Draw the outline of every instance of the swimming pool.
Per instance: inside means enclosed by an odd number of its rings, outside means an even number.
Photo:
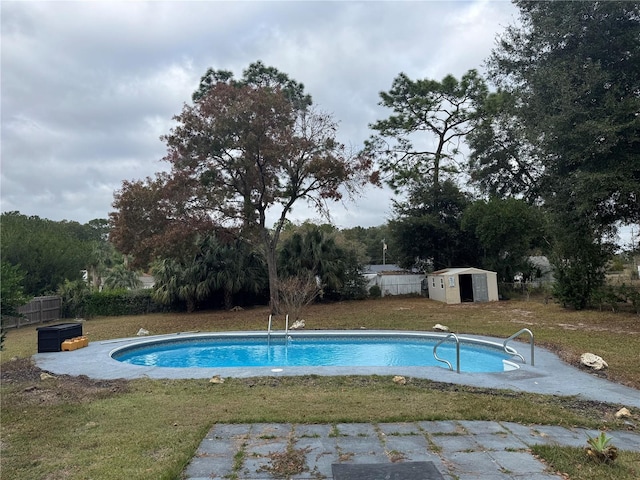
[[[271,367],[273,372],[292,367],[436,367],[450,368],[447,364],[437,361],[433,354],[434,346],[447,335],[413,332],[314,331],[310,332],[291,332],[287,335],[274,333],[269,335],[265,332],[253,332],[245,334],[201,334],[142,341],[112,350],[110,354],[113,359],[132,365],[175,368],[208,368]],[[460,369],[464,372],[498,372],[517,369],[518,365],[510,360],[514,355],[505,352],[502,345],[487,341],[460,337]],[[456,342],[443,342],[437,349],[438,356],[456,368]]]

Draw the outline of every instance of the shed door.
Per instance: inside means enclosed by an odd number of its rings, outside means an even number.
[[[488,302],[489,300],[487,280],[486,274],[472,274],[473,292],[475,302]]]

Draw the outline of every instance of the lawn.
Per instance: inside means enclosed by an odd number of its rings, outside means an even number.
[[[203,380],[177,380],[96,381],[62,376],[46,378],[26,360],[37,350],[35,326],[9,331],[2,357],[1,473],[3,479],[113,478],[176,479],[213,423],[290,422],[310,423],[377,422],[450,419],[495,420],[600,428],[624,428],[621,422],[613,418],[615,406],[566,398],[462,387],[411,378],[405,386],[398,386],[385,377],[308,377],[230,379],[218,386]],[[640,389],[640,316],[605,312],[576,312],[538,301],[513,301],[449,306],[420,298],[391,298],[311,306],[305,313],[306,329],[383,329],[430,330],[437,322],[446,325],[454,332],[506,338],[522,328],[530,328],[536,334],[536,342],[557,352],[568,362],[575,363],[580,354],[588,351],[601,356],[609,363],[608,378]],[[264,306],[235,312],[207,312],[90,319],[83,326],[91,341],[132,336],[142,327],[154,334],[188,331],[265,330],[269,313]],[[604,471],[597,473],[601,478],[636,478],[640,468],[640,454],[623,455],[611,477]],[[566,472],[567,457],[581,463],[581,456],[569,450],[559,448],[537,452],[552,462],[559,458]],[[284,318],[275,318],[275,328],[284,328]],[[583,479],[578,467],[570,478]]]

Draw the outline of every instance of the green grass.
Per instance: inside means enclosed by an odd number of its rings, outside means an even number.
[[[228,379],[222,384],[212,384],[205,380],[181,380],[91,381],[85,378],[58,377],[41,381],[38,370],[29,371],[22,360],[6,363],[13,357],[27,357],[34,353],[38,342],[35,327],[9,331],[1,366],[3,373],[2,392],[0,465],[3,479],[176,479],[213,423],[291,422],[296,423],[385,422],[424,420],[490,420],[600,428],[621,428],[621,424],[613,418],[616,407],[567,398],[472,388],[409,378],[406,385],[397,385],[388,377],[375,376],[321,377],[271,377],[248,379]],[[418,298],[395,298],[314,306],[305,313],[307,329],[333,329],[352,328],[430,330],[436,322],[448,325],[454,332],[506,337],[525,327],[534,331],[538,342],[550,347],[572,362],[585,350],[603,356],[610,366],[609,377],[632,386],[640,386],[640,317],[634,315],[568,311],[538,302],[503,302],[490,304],[449,306]],[[154,334],[194,330],[209,331],[265,329],[268,313],[264,307],[237,312],[214,312],[91,319],[83,326],[91,341],[135,335],[141,326]],[[584,462],[581,452],[557,447],[537,452],[559,471],[569,471],[567,464]],[[623,454],[616,462],[616,476],[603,478],[637,479],[638,456]],[[600,477],[583,475],[578,466],[570,478],[580,480]],[[275,328],[284,328],[283,318],[277,318]]]
[[[541,458],[553,470],[563,474],[568,478],[578,480],[588,480],[592,479],[605,480],[637,480],[640,476],[640,452],[621,451],[616,461],[611,464],[598,463],[588,458],[583,448],[550,446],[546,445],[537,445],[532,448],[533,453]]]

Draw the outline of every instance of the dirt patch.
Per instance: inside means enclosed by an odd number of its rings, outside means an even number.
[[[515,308],[517,309],[513,309],[510,311],[514,314],[517,314],[525,317],[529,317],[533,315],[533,312],[531,311],[520,309],[519,309]]]
[[[269,465],[260,468],[259,471],[264,471],[269,473],[276,478],[288,479],[295,475],[299,475],[310,470],[306,462],[306,455],[312,450],[309,448],[294,449],[291,445],[283,452],[270,452],[268,456],[270,460]]]
[[[3,384],[10,383],[14,383],[38,381],[43,371],[34,364],[30,359],[24,358],[15,358],[10,361],[1,364],[0,379]]]
[[[24,404],[38,404],[55,405],[65,403],[83,403],[119,394],[125,393],[130,389],[127,380],[94,380],[84,376],[53,375],[39,368],[29,359],[18,358],[2,364],[2,370],[0,374],[0,381],[4,387],[11,390],[13,394],[3,396],[3,402],[18,402]]]
[[[559,323],[556,325],[565,330],[570,330],[574,331],[578,330],[583,331],[602,332],[606,332],[624,335],[636,335],[640,334],[640,332],[631,330],[627,328],[612,328],[608,326],[586,325],[584,323],[572,324],[563,323]]]
[[[511,323],[524,325],[531,326],[535,325],[535,323],[528,321],[523,320],[519,320],[511,319],[510,322]],[[495,322],[491,322],[494,323],[499,324],[503,322],[501,321],[497,321]]]

